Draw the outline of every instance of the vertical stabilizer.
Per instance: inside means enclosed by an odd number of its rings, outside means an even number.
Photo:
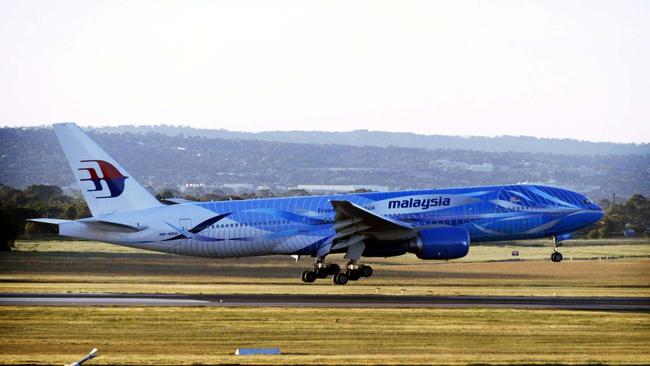
[[[118,212],[123,212],[161,206],[162,204],[139,184],[126,170],[92,140],[74,123],[61,123],[52,125],[75,177],[79,184],[85,199],[93,216],[96,216]]]

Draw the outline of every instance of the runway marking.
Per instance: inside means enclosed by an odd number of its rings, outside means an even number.
[[[253,307],[272,307],[359,308],[498,308],[543,309],[606,310],[650,311],[650,298],[636,297],[564,297],[504,296],[400,296],[378,295],[242,295],[235,294],[225,295],[130,294],[73,294],[15,293],[13,294],[0,294],[0,305],[36,306],[190,306]]]
[[[181,306],[204,305],[209,305],[210,301],[189,299],[163,299],[146,297],[136,298],[106,297],[93,297],[89,298],[83,297],[17,297],[0,297],[0,305],[71,305],[136,305],[159,306]]]

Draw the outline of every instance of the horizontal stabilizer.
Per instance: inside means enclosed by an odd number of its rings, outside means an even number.
[[[135,225],[93,218],[88,218],[76,221],[88,225],[98,230],[105,231],[117,232],[128,233],[138,232],[146,229],[148,226]]]
[[[69,222],[70,220],[55,219],[49,218],[35,218],[33,219],[28,219],[27,221],[42,223],[49,224],[57,225],[65,222]]]
[[[178,198],[174,197],[172,198],[167,198],[163,199],[163,202],[168,203],[166,202],[173,204],[180,204],[197,202],[198,201],[189,200],[182,198]]]

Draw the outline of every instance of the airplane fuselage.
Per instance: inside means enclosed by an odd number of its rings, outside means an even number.
[[[582,194],[564,189],[539,185],[507,185],[406,191],[361,193],[283,198],[184,203],[100,216],[95,219],[129,225],[132,229],[117,231],[113,228],[102,231],[102,225],[75,221],[59,224],[60,235],[103,241],[139,248],[185,255],[208,257],[238,257],[283,254],[317,256],[319,252],[337,240],[336,213],[330,201],[348,201],[378,216],[410,225],[411,229],[383,232],[367,237],[364,256],[390,256],[404,254],[419,231],[430,228],[454,226],[467,229],[472,242],[530,239],[564,235],[594,222],[602,217],[602,209],[591,202]],[[335,246],[325,252],[337,252]]]

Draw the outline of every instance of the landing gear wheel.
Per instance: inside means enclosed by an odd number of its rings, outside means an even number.
[[[562,254],[559,252],[554,252],[551,254],[551,258],[552,262],[561,262],[563,258]]]
[[[315,274],[317,278],[319,278],[323,279],[327,277],[330,273],[329,273],[328,269],[324,268],[316,268],[315,270]]]
[[[302,281],[307,283],[311,283],[315,281],[317,277],[315,272],[307,270],[308,271],[304,271],[302,275]]]
[[[359,268],[360,274],[363,277],[368,277],[372,276],[373,272],[372,267],[367,265],[364,265]]]
[[[346,273],[340,272],[336,274],[335,274],[333,278],[333,282],[338,285],[343,285],[347,284],[348,280],[348,277]]]
[[[340,266],[334,263],[332,263],[327,266],[327,271],[330,275],[334,275],[340,272]]]
[[[347,276],[349,279],[350,280],[355,281],[359,279],[361,275],[360,271],[356,269],[353,269],[346,271]]]

